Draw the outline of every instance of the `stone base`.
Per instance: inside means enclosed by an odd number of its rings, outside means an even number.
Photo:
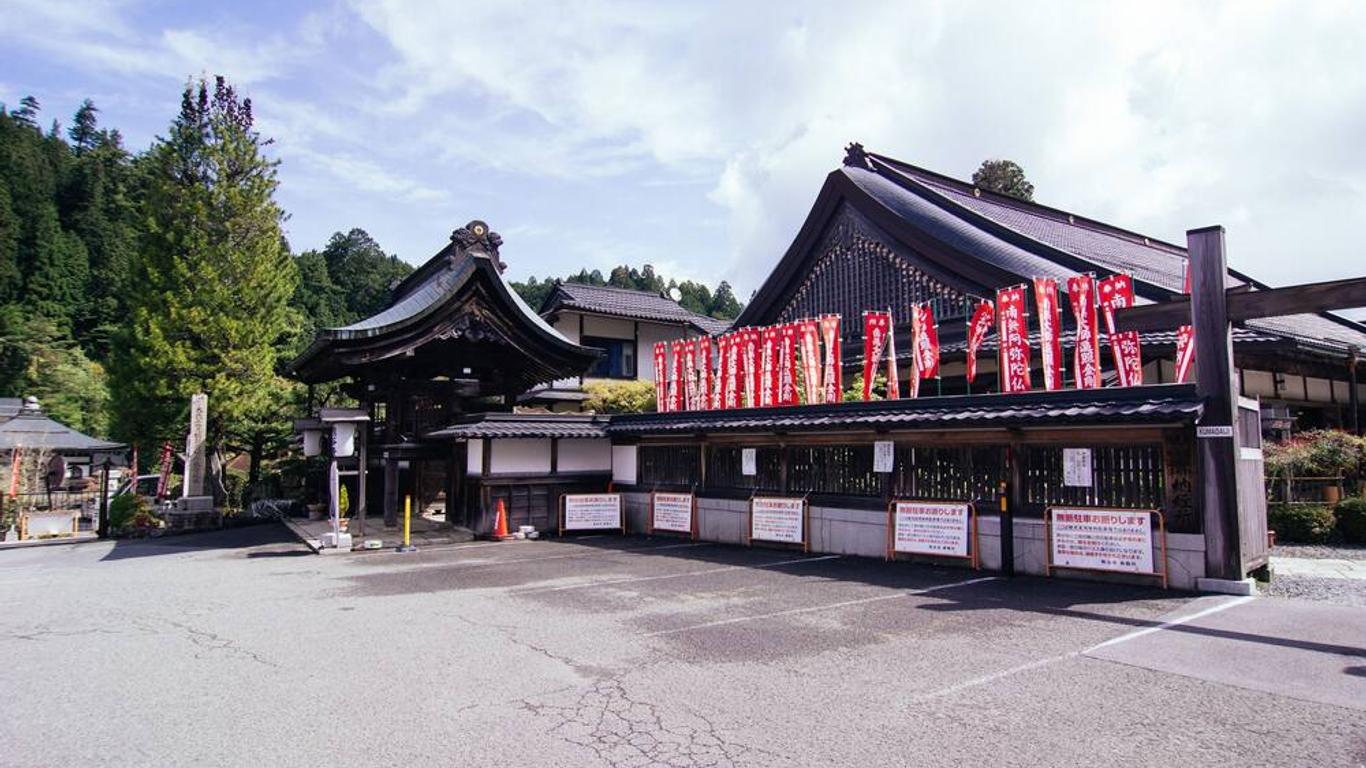
[[[1197,578],[1196,587],[1198,591],[1241,596],[1252,596],[1257,594],[1256,583],[1252,577],[1240,580],[1234,580],[1210,578]]]
[[[334,549],[338,551],[345,552],[351,551],[353,543],[351,534],[347,532],[336,534],[329,532],[323,534],[321,538],[322,547],[324,552],[330,549]]]

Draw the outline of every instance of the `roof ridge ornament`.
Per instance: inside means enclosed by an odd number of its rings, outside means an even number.
[[[490,256],[496,265],[500,273],[505,270],[506,266],[499,257],[499,248],[503,242],[501,238],[496,232],[492,232],[487,224],[481,220],[473,220],[464,226],[453,231],[450,238],[460,250],[471,250],[477,248]]]
[[[852,142],[845,147],[846,155],[843,162],[843,165],[861,168],[867,170],[873,170],[867,154],[862,144],[857,142]]]

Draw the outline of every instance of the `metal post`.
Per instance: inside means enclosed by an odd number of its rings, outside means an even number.
[[[1244,577],[1239,529],[1238,480],[1237,382],[1233,374],[1233,354],[1225,288],[1226,264],[1223,227],[1215,226],[1188,231],[1188,249],[1192,282],[1192,320],[1198,375],[1196,379],[1197,393],[1204,402],[1204,411],[1197,428],[1197,450],[1202,490],[1206,578],[1239,582]]]
[[[999,520],[1000,540],[1001,572],[1003,576],[1013,577],[1015,570],[1014,562],[1013,519],[1009,502],[1008,481],[1001,481],[999,492],[1000,514]],[[1016,459],[1013,448],[1007,446],[1007,460],[1013,468]]]
[[[1359,351],[1354,346],[1350,352],[1348,363],[1348,369],[1350,420],[1351,429],[1352,433],[1358,436],[1362,435],[1360,420],[1360,408],[1358,387],[1356,371]]]
[[[367,487],[368,465],[368,437],[371,427],[371,423],[367,421],[356,425],[360,432],[359,439],[358,457],[357,496],[357,535],[364,537],[368,507],[367,500],[368,491]]]
[[[404,500],[403,535],[402,543],[397,549],[398,552],[416,552],[417,548],[411,545],[410,532],[411,534],[411,517],[412,495],[405,495]]]
[[[99,517],[96,530],[98,538],[108,538],[110,534],[108,508],[109,473],[111,468],[111,459],[106,457],[103,468],[100,484]],[[134,470],[132,484],[130,492],[136,493],[136,470]]]

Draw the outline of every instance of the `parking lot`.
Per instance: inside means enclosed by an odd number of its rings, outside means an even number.
[[[1114,765],[1227,764],[1350,765],[1366,762],[1366,610],[1269,598],[1199,597],[1153,589],[1028,578],[1002,579],[970,570],[633,537],[471,544],[410,554],[311,555],[275,526],[144,542],[96,543],[0,553],[0,765],[737,765]]]

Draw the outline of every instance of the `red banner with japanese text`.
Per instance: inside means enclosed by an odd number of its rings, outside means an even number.
[[[891,328],[890,312],[865,311],[863,315],[864,323],[864,332],[863,397],[865,401],[871,400],[874,383]]]
[[[825,403],[837,403],[843,400],[840,325],[840,315],[825,315],[820,318],[820,327],[824,345],[824,369],[822,377]]]
[[[1120,386],[1141,386],[1143,381],[1140,334],[1136,331],[1124,331],[1110,335],[1110,342],[1115,354],[1119,381]]]
[[[741,348],[740,360],[743,371],[742,379],[743,383],[740,399],[741,407],[755,407],[759,404],[758,393],[758,385],[760,373],[759,342],[760,333],[758,329],[748,328],[738,331]]]
[[[1027,317],[1025,305],[1025,289],[1022,285],[998,290],[996,299],[999,348],[1000,385],[1003,393],[1025,392],[1030,390],[1030,349],[1027,333]]]
[[[668,387],[669,411],[674,412],[683,410],[685,398],[684,385],[683,348],[688,344],[684,341],[675,341],[670,344],[670,358]]]
[[[698,384],[696,364],[696,347],[692,340],[686,339],[680,342],[683,355],[683,361],[684,401],[686,410],[701,410],[698,400]]]
[[[919,379],[938,378],[940,370],[940,347],[936,323],[931,305],[927,303],[913,308],[914,330],[918,330],[913,346],[915,365]]]
[[[775,405],[798,405],[799,399],[797,387],[797,346],[798,326],[797,322],[779,326],[779,351],[778,392]]]
[[[1193,333],[1193,327],[1189,325],[1179,326],[1177,338],[1176,367],[1176,383],[1185,383],[1189,373],[1194,354]]]
[[[776,326],[761,328],[761,368],[759,380],[759,407],[770,407],[777,404],[778,385],[779,347],[779,332]]]
[[[1063,383],[1061,342],[1060,333],[1060,315],[1058,303],[1058,286],[1055,278],[1034,278],[1033,282],[1038,319],[1044,387],[1048,392],[1062,389]]]
[[[11,461],[11,473],[10,482],[7,495],[12,499],[17,497],[20,482],[22,459],[22,446],[16,446],[12,452]]]
[[[889,321],[889,327],[886,335],[887,343],[886,377],[887,399],[900,399],[900,390],[899,373],[895,341],[895,322],[890,309],[887,313]]]
[[[1079,275],[1068,278],[1067,290],[1077,329],[1077,338],[1074,350],[1074,372],[1077,389],[1098,388],[1102,387],[1094,280],[1091,275]]]
[[[966,380],[970,384],[974,381],[976,372],[977,353],[988,334],[994,324],[994,308],[992,302],[988,300],[982,300],[975,309],[968,323],[967,337]]]
[[[656,411],[663,412],[668,412],[667,383],[668,372],[667,367],[667,354],[665,348],[665,342],[657,342],[653,345],[654,375],[656,402]]]
[[[802,394],[806,404],[817,404],[823,401],[823,390],[821,383],[822,362],[820,356],[820,325],[818,320],[804,320],[799,323],[798,342],[802,376]]]
[[[712,408],[711,353],[711,347],[712,343],[709,337],[703,336],[694,341],[694,357],[695,375],[697,383],[697,410],[708,410]]]
[[[726,369],[726,388],[724,408],[731,409],[741,407],[741,369],[742,365],[740,332],[727,334],[725,347]]]

